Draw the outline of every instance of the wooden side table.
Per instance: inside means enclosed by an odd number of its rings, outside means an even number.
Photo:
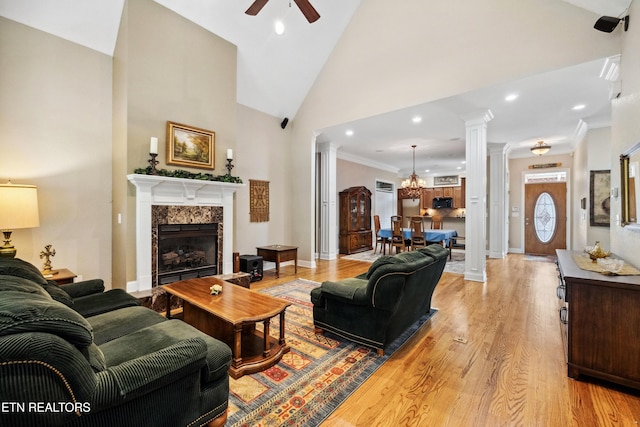
[[[56,281],[59,285],[73,283],[77,275],[69,270],[67,269],[56,269],[51,271],[51,273],[47,274],[44,272],[42,272],[44,276],[47,280],[51,280]]]
[[[298,247],[281,245],[268,245],[270,246],[257,247],[257,255],[262,257],[266,261],[276,262],[276,278],[279,278],[280,261],[281,262],[293,260],[295,263],[295,273],[297,273],[297,251]]]

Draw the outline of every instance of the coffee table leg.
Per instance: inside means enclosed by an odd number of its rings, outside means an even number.
[[[242,340],[242,324],[237,324],[239,325],[234,325],[234,333],[233,364],[236,366],[240,366],[242,363],[241,342]]]
[[[284,311],[280,313],[280,332],[279,343],[282,347],[286,344],[285,333],[285,313]]]
[[[263,357],[269,357],[271,351],[269,343],[270,325],[270,319],[266,319],[263,323],[264,323],[264,327],[263,346],[264,350],[263,351]]]
[[[280,256],[279,252],[276,256],[276,278],[279,278],[280,262]]]

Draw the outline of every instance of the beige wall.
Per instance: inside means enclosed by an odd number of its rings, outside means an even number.
[[[68,268],[86,279],[102,277],[109,286],[111,275],[111,57],[0,17],[0,127],[2,131],[0,163],[0,181],[11,179],[15,182],[38,185],[40,228],[15,231],[12,236],[18,251],[17,256],[42,267],[39,254],[46,244],[52,244],[57,254],[51,259],[54,268]]]
[[[622,94],[620,98],[613,101],[612,130],[611,171],[612,171],[611,182],[612,187],[620,188],[620,174],[619,155],[640,141],[640,90],[640,59],[637,54],[640,50],[640,27],[630,25],[628,32],[624,33],[622,43],[621,77],[622,87]],[[621,210],[620,198],[617,198],[612,205],[611,250],[636,266],[640,266],[640,232],[632,230],[628,227],[621,227],[616,224],[616,217],[619,217]],[[640,15],[640,2],[636,1],[631,4],[629,15]]]
[[[296,181],[292,183],[292,193],[300,196],[292,201],[292,208],[300,213],[293,225],[302,257],[312,257],[314,236],[313,197],[315,170],[309,170],[314,160],[313,130],[473,90],[499,82],[609,56],[619,52],[619,33],[606,34],[593,30],[594,14],[557,0],[526,0],[515,2],[500,0],[486,0],[474,2],[454,2],[446,0],[390,2],[386,0],[366,0],[360,6],[296,116],[291,149],[296,160]]]
[[[235,155],[233,174],[241,177],[247,186],[236,192],[236,213],[235,217],[236,235],[235,251],[241,254],[256,254],[256,246],[272,244],[292,244],[293,240],[290,226],[292,218],[297,214],[290,209],[289,181],[295,179],[290,172],[290,163],[286,160],[291,127],[281,128],[279,119],[242,105],[237,106],[237,148]],[[249,180],[269,180],[269,202],[270,218],[268,222],[253,223],[249,221]]]
[[[151,0],[125,1],[124,15],[114,57],[114,135],[127,140],[113,142],[120,149],[114,156],[114,219],[121,213],[123,224],[114,223],[114,271],[118,273],[118,279],[113,286],[124,287],[127,282],[135,280],[135,188],[126,180],[126,174],[133,173],[134,169],[148,166],[149,138],[154,136],[159,138],[159,168],[172,169],[186,169],[196,172],[226,173],[225,164],[226,148],[236,149],[236,76],[237,50],[235,46],[203,29]],[[182,123],[215,132],[215,171],[166,166],[166,121]]]
[[[588,150],[588,167],[584,170],[580,171],[588,189],[590,184],[590,171],[599,170],[611,170],[611,127],[602,128],[589,130],[587,134]],[[601,245],[606,248],[610,248],[610,227],[591,226],[589,217],[590,203],[589,190],[587,190],[587,233],[586,244],[594,245],[595,241],[600,241]],[[578,246],[574,249],[582,249],[584,246]],[[615,202],[612,198],[611,202]]]

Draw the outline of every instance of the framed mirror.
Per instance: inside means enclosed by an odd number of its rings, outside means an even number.
[[[640,228],[640,222],[638,219],[638,202],[640,199],[640,165],[640,142],[632,147],[620,156],[621,178],[621,226],[634,225]]]

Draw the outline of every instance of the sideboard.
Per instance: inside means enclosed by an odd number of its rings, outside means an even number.
[[[585,256],[581,252],[565,250],[557,250],[560,286],[559,296],[564,295],[566,313],[560,313],[567,323],[566,332],[568,376],[576,379],[583,375],[594,377],[629,387],[640,389],[640,275],[612,276],[580,269],[574,260],[574,256]]]

